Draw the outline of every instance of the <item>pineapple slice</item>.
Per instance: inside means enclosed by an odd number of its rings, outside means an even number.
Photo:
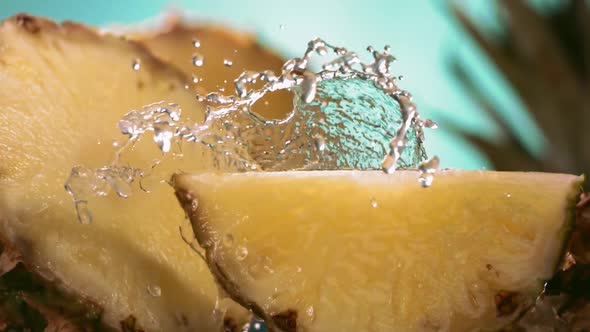
[[[151,194],[139,192],[124,200],[112,195],[91,201],[90,208],[95,220],[89,225],[79,224],[72,201],[63,187],[72,166],[79,164],[97,168],[113,157],[113,139],[122,137],[115,126],[123,114],[147,104],[163,100],[180,104],[186,116],[198,120],[203,117],[203,109],[185,87],[186,75],[155,58],[141,45],[113,36],[101,35],[82,25],[66,22],[60,25],[48,20],[23,14],[0,23],[0,189],[0,232],[5,239],[3,256],[0,260],[0,275],[7,276],[18,261],[23,260],[27,269],[38,276],[32,279],[54,293],[60,291],[70,303],[81,301],[99,309],[93,310],[99,325],[132,330],[140,327],[148,331],[212,331],[218,327],[212,315],[217,297],[217,288],[205,264],[181,239],[178,227],[184,216],[177,208],[172,189],[164,183]],[[129,160],[133,166],[149,162],[161,154],[152,142],[137,145]],[[186,167],[201,169],[206,160],[195,157],[171,164],[174,169]],[[3,297],[1,303],[11,302]],[[69,310],[60,306],[60,311]]]
[[[176,194],[191,220],[200,245],[205,249],[209,267],[218,281],[233,299],[252,310],[267,321],[271,329],[287,331],[465,331],[498,329],[514,320],[533,303],[557,268],[573,221],[575,204],[579,196],[582,178],[563,174],[484,172],[480,171],[443,171],[437,174],[435,185],[425,190],[416,182],[417,172],[401,171],[389,176],[377,171],[314,171],[265,173],[176,175],[174,179]]]
[[[208,25],[192,25],[182,23],[179,19],[171,18],[166,29],[162,32],[152,35],[139,33],[132,37],[148,48],[155,55],[165,61],[175,65],[192,78],[194,86],[203,89],[207,92],[217,92],[223,94],[235,94],[234,81],[243,71],[262,71],[271,70],[279,74],[285,60],[272,51],[261,46],[252,34],[231,30],[220,26]],[[274,119],[283,118],[293,109],[293,98],[292,93],[285,91],[277,91],[268,94],[253,106],[253,110],[265,117]],[[195,66],[192,59],[196,55],[201,55],[204,60],[202,66]]]

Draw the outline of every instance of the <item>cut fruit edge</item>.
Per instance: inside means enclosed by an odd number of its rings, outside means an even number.
[[[564,244],[560,260],[553,277],[545,282],[543,290],[534,304],[519,316],[517,320],[509,326],[518,330],[530,328],[526,323],[527,315],[534,316],[530,319],[535,325],[535,315],[532,309],[544,314],[554,316],[547,319],[555,324],[564,324],[571,329],[580,328],[586,329],[590,327],[590,321],[585,320],[590,316],[590,269],[590,194],[583,192],[583,181],[580,187],[581,194],[578,201],[572,201],[572,205],[569,211],[573,226],[568,235],[568,239]],[[585,180],[585,175],[580,176]]]
[[[576,315],[580,315],[590,313],[590,200],[590,194],[584,193],[580,195],[580,200],[575,206],[575,212],[573,217],[575,221],[574,226],[565,247],[562,260],[553,278],[546,283],[544,291],[540,298],[540,305],[551,305],[559,318],[563,317],[567,320],[577,319]]]
[[[574,286],[572,290],[572,282],[576,282],[578,286],[590,284],[590,195],[583,193],[583,184],[586,178],[582,175],[572,189],[572,194],[566,198],[569,202],[563,230],[566,239],[561,247],[558,261],[556,263],[553,277],[548,280],[539,280],[540,284],[544,286],[538,295],[537,301],[524,308],[507,327],[516,326],[519,320],[533,308],[549,303],[557,314],[556,319],[561,320],[563,315],[570,314],[570,321],[575,318],[578,313],[583,314],[590,309],[590,289],[582,292]],[[282,331],[274,321],[274,317],[270,315],[255,301],[247,297],[240,290],[240,285],[228,277],[222,266],[217,263],[205,245],[201,243],[208,266],[223,291],[235,301],[266,321],[271,331]],[[176,174],[172,179],[171,184],[175,187],[177,199],[185,211],[188,218],[192,220],[196,238],[200,239],[204,235],[198,235],[199,227],[195,227],[195,220],[199,218],[194,208],[197,197],[195,192],[185,189],[184,185],[177,186],[179,182]],[[559,308],[555,308],[555,302],[547,301],[550,296],[566,294],[568,298],[567,303]],[[564,278],[563,274],[576,270],[575,277]],[[182,174],[183,177],[188,177],[192,174]],[[193,174],[199,176],[202,174]]]

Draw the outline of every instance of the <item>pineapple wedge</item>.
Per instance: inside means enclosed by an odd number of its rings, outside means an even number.
[[[69,22],[60,25],[48,20],[23,14],[3,21],[0,25],[0,218],[0,232],[4,239],[4,253],[0,260],[0,285],[12,284],[4,279],[23,280],[10,274],[12,270],[23,266],[35,275],[32,280],[52,293],[62,293],[65,303],[82,303],[95,309],[85,311],[58,304],[58,311],[67,316],[88,315],[94,317],[92,326],[112,327],[129,331],[142,329],[148,331],[215,331],[217,324],[212,315],[217,297],[217,289],[205,263],[181,240],[178,227],[184,216],[177,208],[172,189],[164,183],[151,194],[139,192],[124,200],[112,195],[91,201],[90,207],[95,220],[89,225],[78,224],[72,200],[63,188],[71,167],[79,164],[94,167],[102,166],[114,156],[113,139],[122,138],[116,127],[117,122],[126,112],[160,100],[181,104],[185,115],[197,120],[203,117],[203,108],[195,102],[193,93],[185,90],[186,75],[155,58],[142,46],[119,37],[99,34],[87,27]],[[134,167],[161,155],[152,142],[137,145],[128,160]],[[205,159],[188,157],[172,164],[171,168],[202,169]],[[7,312],[11,300],[3,290],[0,312]],[[34,303],[23,298],[33,296],[16,289],[19,303]],[[37,298],[45,296],[34,286]]]
[[[166,28],[161,32],[154,34],[146,34],[138,33],[132,37],[147,47],[152,53],[166,62],[175,65],[192,78],[192,85],[208,92],[217,92],[223,94],[235,94],[234,81],[243,71],[262,71],[271,70],[279,74],[285,60],[274,52],[261,46],[251,34],[228,29],[220,26],[208,25],[195,25],[183,23],[178,19],[171,18]],[[265,117],[273,119],[284,118],[293,108],[293,94],[287,91],[276,91],[268,94],[253,106],[253,110]],[[202,66],[195,66],[192,61],[193,56],[197,54],[203,56],[204,62]]]
[[[220,284],[232,298],[265,319],[273,331],[455,331],[496,330],[508,324],[529,308],[558,267],[573,220],[582,182],[582,177],[560,174],[466,171],[440,171],[432,187],[425,189],[417,185],[417,172],[402,171],[389,175],[376,171],[314,171],[265,173],[176,175],[173,181],[177,196],[190,219],[200,245],[204,248],[209,267]]]

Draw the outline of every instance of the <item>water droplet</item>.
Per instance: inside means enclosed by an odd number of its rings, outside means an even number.
[[[154,141],[162,152],[166,153],[170,151],[172,144],[172,140],[174,136],[174,132],[171,126],[166,122],[163,123],[155,124],[153,128],[154,132],[154,136],[153,137]]]
[[[310,72],[305,72],[303,80],[300,86],[301,90],[301,99],[306,103],[312,102],[315,97],[317,88],[317,79],[316,75]]]
[[[434,178],[433,174],[427,173],[423,173],[418,177],[418,181],[421,186],[425,188],[427,188],[431,186],[433,182]]]
[[[377,208],[378,207],[378,203],[376,199],[373,196],[371,199],[371,205],[373,208]]]
[[[199,40],[195,39],[193,39],[192,42],[193,47],[198,48],[202,45],[201,44]]]
[[[159,286],[155,285],[148,285],[146,288],[147,291],[150,296],[155,297],[160,297],[161,295],[161,289]]]
[[[279,28],[282,30],[284,30],[286,28],[285,25],[281,24],[280,26],[279,24]]]
[[[87,204],[87,201],[76,201],[75,204],[78,220],[81,224],[88,224],[92,223],[93,218]]]
[[[93,170],[82,166],[77,166],[72,169],[70,175],[64,185],[65,189],[70,195],[74,201],[74,203],[81,201],[87,201],[90,197],[97,196],[103,196],[107,195],[109,188],[107,183],[103,177]]]
[[[320,151],[324,151],[326,148],[326,143],[325,139],[322,135],[318,134],[317,134],[315,135],[314,136],[314,143],[316,150]]]
[[[198,207],[198,201],[195,199],[194,198],[191,202],[191,207],[192,211],[197,211]]]
[[[200,80],[197,76],[193,75],[192,76],[192,82],[195,84],[199,82]]]
[[[136,71],[140,70],[141,66],[141,60],[139,59],[134,59],[132,63],[132,68],[135,72]]]
[[[132,189],[130,185],[130,182],[128,182],[118,174],[114,174],[112,175],[108,175],[105,179],[113,189],[118,196],[122,198],[126,198],[130,196],[132,191]]]
[[[243,246],[236,248],[236,258],[240,261],[245,260],[248,255],[248,249],[245,247],[241,247]]]
[[[314,50],[318,55],[324,56],[328,53],[328,49],[326,44],[323,40],[319,38],[315,38],[308,43],[308,51]]]
[[[309,306],[308,308],[307,306],[306,313],[307,315],[311,317],[313,317],[314,313],[314,308],[313,306]]]
[[[132,110],[124,115],[118,123],[118,127],[121,133],[130,137],[135,137],[143,133],[143,127],[142,129],[144,123],[143,118],[140,113],[136,110]]]
[[[417,180],[422,187],[426,188],[431,186],[433,182],[434,178],[434,174],[435,174],[440,164],[440,159],[436,156],[433,157],[421,163],[418,168],[420,174]]]
[[[420,162],[419,168],[418,166],[419,171],[429,173],[435,173],[438,168],[440,164],[440,159],[436,156],[433,157],[421,163]]]
[[[233,235],[228,233],[229,234],[225,234],[225,236],[223,238],[223,244],[227,247],[232,247],[234,243],[234,240]]]
[[[382,167],[383,171],[389,174],[393,173],[395,171],[396,167],[397,160],[392,156],[391,155],[387,155],[383,160],[382,163]]]
[[[195,53],[192,58],[192,64],[197,67],[199,67],[203,65],[204,63],[204,58],[201,54]]]
[[[511,194],[510,193],[506,193],[506,197],[509,198],[511,198]]]
[[[343,55],[347,53],[348,53],[347,49],[342,47],[336,47],[334,50],[334,52],[338,55]]]
[[[427,128],[433,129],[437,129],[438,128],[438,124],[430,119],[425,119],[422,123],[423,126]]]
[[[224,59],[224,62],[223,62],[226,67],[232,67],[233,63],[234,62],[228,59]]]

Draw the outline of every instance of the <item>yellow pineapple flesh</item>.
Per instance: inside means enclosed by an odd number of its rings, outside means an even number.
[[[203,261],[181,239],[178,228],[185,215],[178,208],[171,188],[165,184],[154,187],[152,193],[135,192],[126,200],[114,195],[92,199],[90,209],[94,217],[91,224],[80,224],[70,197],[63,187],[72,166],[100,167],[114,157],[113,139],[124,140],[117,128],[117,121],[126,113],[150,103],[161,101],[178,103],[183,109],[183,116],[199,122],[203,117],[203,108],[185,88],[188,78],[181,72],[155,58],[141,45],[116,36],[102,35],[84,26],[68,22],[59,25],[51,21],[23,14],[3,21],[0,28],[0,232],[22,255],[27,267],[65,292],[94,303],[102,309],[104,324],[122,329],[121,321],[130,318],[147,331],[215,331],[218,326],[213,314],[217,293],[215,284]],[[147,136],[125,160],[133,165],[145,165],[162,155]],[[167,164],[168,169],[181,169],[187,165],[198,170],[208,162],[199,152],[194,144],[185,148],[187,158]]]
[[[582,177],[561,174],[484,172],[480,171],[440,171],[431,188],[422,188],[417,182],[418,172],[402,171],[389,175],[376,171],[313,171],[293,172],[224,174],[210,173],[177,175],[173,180],[177,196],[191,220],[200,245],[204,248],[209,266],[218,281],[232,298],[264,318],[273,331],[463,331],[499,329],[514,320],[532,304],[557,269],[573,222],[575,205],[580,193]]]

